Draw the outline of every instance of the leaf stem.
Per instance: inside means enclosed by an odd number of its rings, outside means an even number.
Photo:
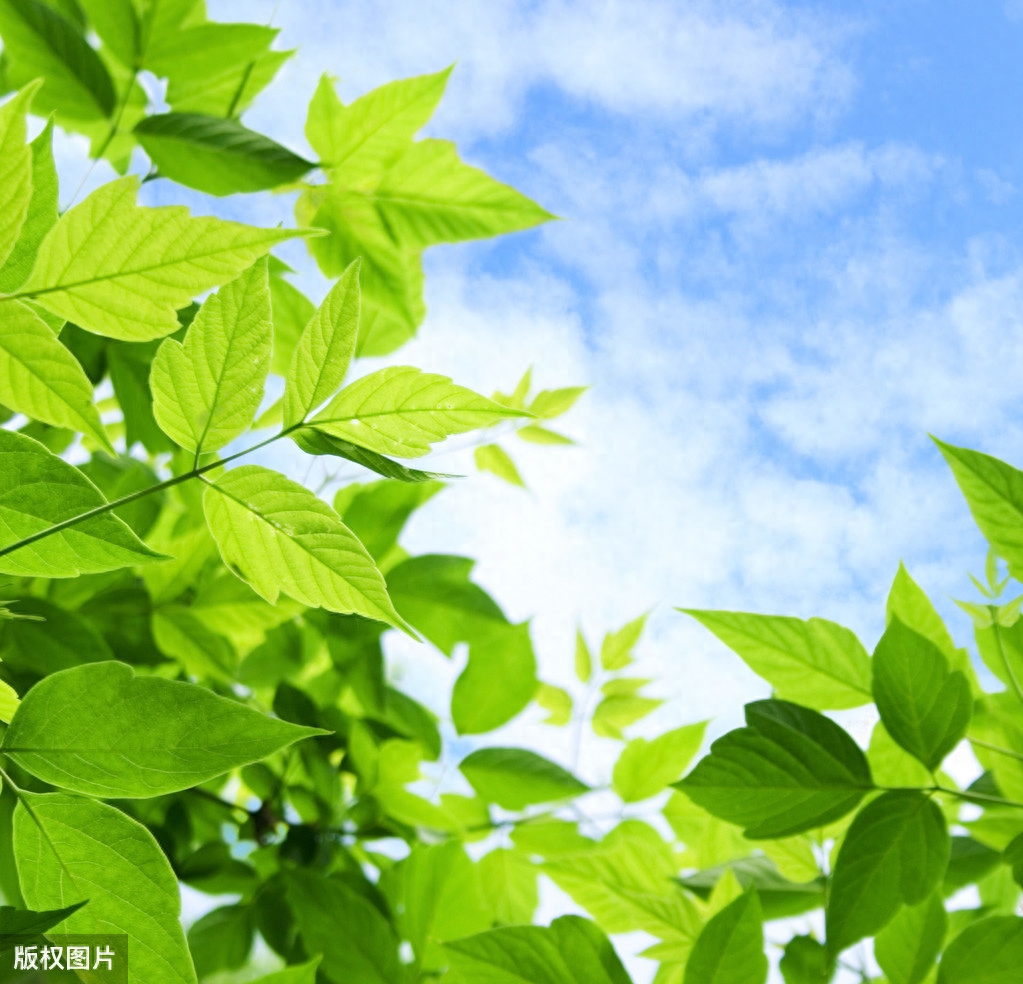
[[[979,746],[1004,756],[1018,760],[1023,762],[1023,754],[1007,749],[1001,747],[976,738],[968,738],[971,744]]]
[[[84,512],[1,548],[0,557],[2,557],[70,528],[80,523],[107,513],[130,503],[198,477],[273,443],[289,434],[300,425],[294,425],[259,443],[229,456],[197,467],[152,486],[137,491]]]
[[[969,802],[977,802],[989,804],[995,806],[1003,806],[1012,808],[1023,809],[1023,803],[987,794],[951,789],[936,784],[929,790],[951,795]]]

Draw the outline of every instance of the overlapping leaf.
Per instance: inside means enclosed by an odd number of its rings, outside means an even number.
[[[25,116],[38,84],[24,89],[0,108],[0,267],[6,262],[17,242],[29,211],[33,193],[33,153],[26,143],[27,136]],[[4,17],[0,12],[0,29]]]

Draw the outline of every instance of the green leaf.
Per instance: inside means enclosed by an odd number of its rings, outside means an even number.
[[[485,895],[494,909],[494,920],[500,925],[530,924],[539,903],[539,894],[537,882],[538,872],[522,853],[512,850],[500,848],[488,852],[477,864]]]
[[[852,810],[873,785],[866,758],[850,736],[834,722],[815,711],[783,701],[765,700],[745,705],[747,726],[730,732],[713,743],[710,753],[676,786],[717,818],[745,827],[746,838],[771,839],[788,836],[836,821]]]
[[[465,777],[480,796],[508,810],[521,810],[531,805],[559,801],[576,797],[587,791],[589,787],[563,768],[535,753],[524,749],[490,747],[476,750],[463,759],[459,767]]]
[[[30,295],[49,311],[94,333],[139,342],[169,334],[180,329],[177,312],[197,295],[234,279],[275,244],[298,234],[286,229],[261,229],[210,217],[193,218],[182,206],[147,208],[136,205],[138,178],[130,177],[107,183],[62,216],[41,245],[33,273],[17,296]]]
[[[359,465],[379,475],[405,483],[427,483],[446,478],[457,477],[448,474],[429,472],[410,468],[382,455],[341,439],[304,426],[290,435],[300,449],[309,454],[319,456],[327,455],[341,458]]]
[[[597,705],[592,718],[592,726],[594,734],[619,740],[623,739],[623,729],[647,716],[663,704],[662,700],[626,694],[613,694],[606,697]],[[644,684],[649,681],[640,681]]]
[[[543,445],[553,445],[560,446],[573,445],[577,442],[565,436],[551,430],[534,425],[528,425],[517,429],[516,434],[519,438],[528,442]]]
[[[134,68],[140,51],[139,47],[141,27],[133,0],[78,0],[98,36],[127,69]]]
[[[284,266],[271,254],[269,269],[274,328],[272,372],[283,377],[288,373],[294,349],[316,308],[308,298],[282,276],[291,269],[281,270],[278,265]]]
[[[535,396],[529,407],[530,412],[542,419],[553,419],[562,415],[570,410],[589,387],[583,386],[579,387],[569,387],[552,390],[543,390]]]
[[[249,129],[236,120],[191,113],[174,112],[148,116],[135,126],[134,134],[161,174],[187,187],[218,196],[267,190],[296,182],[315,165],[267,137]]]
[[[321,960],[318,956],[311,961],[298,965],[289,966],[284,969],[257,979],[251,984],[316,984],[316,976]]]
[[[995,916],[979,920],[959,933],[944,952],[939,968],[938,984],[1015,984],[1019,979],[1019,969],[1023,962],[1023,919],[1012,916]]]
[[[825,946],[811,936],[797,936],[792,938],[786,946],[784,954],[778,965],[786,984],[827,984],[832,975]]]
[[[16,611],[20,616],[40,620],[26,621],[17,620],[4,625],[0,639],[0,659],[15,672],[33,677],[41,677],[84,663],[113,659],[112,652],[103,638],[86,619],[74,612],[65,610],[43,599],[26,598],[19,600]]]
[[[577,627],[575,644],[574,665],[576,676],[583,683],[587,683],[592,675],[592,658],[586,641],[581,630]]]
[[[411,484],[395,481],[379,481],[363,486],[353,485],[341,490],[335,500],[335,506],[345,523],[360,540],[378,563],[396,550],[401,533],[411,515],[441,490],[444,486],[437,482]],[[348,501],[342,502],[342,496]]]
[[[39,246],[49,231],[58,220],[58,180],[52,149],[53,123],[52,118],[30,145],[32,158],[31,175],[31,198],[25,218],[16,241],[0,271],[0,292],[11,293],[23,284],[30,274],[35,262]],[[13,105],[14,100],[5,105]]]
[[[884,725],[894,740],[933,771],[965,735],[971,717],[972,699],[968,682],[962,672],[950,670],[944,653],[931,641],[893,617],[877,646],[874,657],[874,697]]]
[[[706,924],[696,942],[686,965],[684,984],[766,984],[768,970],[768,961],[763,951],[764,947],[761,906],[755,889],[749,889],[719,912]]]
[[[365,548],[341,521],[336,512],[306,488],[262,466],[246,465],[230,471],[206,487],[203,501],[207,520],[225,563],[243,577],[257,593],[273,605],[281,592],[311,607],[323,607],[335,612],[360,614],[408,630],[390,602],[384,580]]]
[[[193,923],[188,931],[187,938],[197,974],[202,979],[221,970],[236,970],[245,965],[252,949],[255,928],[251,906],[235,904],[216,908],[206,913]]]
[[[887,925],[902,905],[917,905],[925,899],[941,881],[948,863],[950,843],[944,819],[938,807],[923,793],[911,790],[888,791],[871,802],[857,815],[844,838],[835,866],[827,912],[827,942],[829,953],[834,957],[859,940],[876,933]]]
[[[301,422],[334,394],[346,375],[354,355],[358,335],[360,303],[359,276],[361,261],[357,260],[348,267],[309,320],[296,345],[286,380],[283,411],[283,424],[287,429]]]
[[[568,915],[554,920],[549,927],[521,926],[500,928],[444,945],[457,979],[478,984],[630,984],[630,980],[608,939],[590,922],[577,916]]]
[[[386,171],[368,196],[393,237],[403,245],[427,246],[435,243],[454,242],[487,237],[529,228],[550,220],[555,217],[512,188],[496,181],[484,172],[460,162],[454,144],[447,141],[427,139],[412,144],[406,153]]]
[[[0,935],[34,935],[43,933],[62,922],[83,906],[86,902],[80,902],[63,908],[41,912],[19,909],[9,906],[0,906]],[[3,940],[0,944],[0,951],[12,950],[16,942]]]
[[[972,450],[953,446],[934,439],[947,462],[981,532],[999,556],[1006,560],[1012,575],[1023,574],[1023,472],[994,457]]]
[[[195,615],[190,607],[167,605],[155,610],[152,617],[152,632],[154,641],[162,653],[177,660],[190,675],[198,678],[218,680],[224,683],[233,684],[238,663],[238,654],[228,639],[212,631]]]
[[[150,379],[155,417],[163,431],[180,446],[196,453],[217,451],[246,431],[256,415],[270,366],[272,343],[271,306],[266,262],[260,259],[248,270],[206,299],[188,330],[183,344],[172,338],[165,339],[153,361]]]
[[[470,642],[468,664],[454,684],[451,700],[452,719],[458,734],[480,734],[494,730],[510,721],[529,705],[536,694],[539,683],[536,676],[536,660],[527,622],[514,626],[495,626],[490,633],[475,635]],[[494,680],[500,680],[500,686],[494,686]]]
[[[260,760],[304,737],[324,732],[272,718],[237,701],[220,697],[204,687],[152,677],[136,677],[132,667],[113,661],[80,666],[50,675],[30,689],[4,736],[2,748],[11,759],[38,778],[75,792],[102,797],[151,797],[194,786],[246,764]]]
[[[287,896],[295,916],[295,922],[307,952],[323,954],[319,972],[332,984],[347,984],[351,980],[362,984],[399,984],[404,979],[398,956],[398,942],[389,924],[373,904],[340,881],[304,871],[292,871],[287,877]]]
[[[51,453],[40,443],[17,433],[0,429],[0,458],[4,466],[0,471],[0,572],[22,576],[71,577],[86,573],[97,573],[165,559],[142,542],[123,521],[110,513],[99,515],[8,553],[1,553],[21,540],[43,532],[53,526],[107,504],[102,493],[83,473]]]
[[[128,973],[129,984],[152,984],[155,980],[172,984],[197,984],[180,921],[180,892],[174,873],[152,834],[144,826],[114,808],[97,801],[69,795],[22,793],[14,815],[14,842],[21,888],[27,904],[34,909],[55,908],[88,900],[88,904],[59,924],[56,931],[74,934],[127,933],[131,954]]]
[[[843,709],[861,706],[871,701],[871,665],[867,652],[852,632],[833,622],[815,618],[806,621],[790,617],[714,611],[683,610],[712,632],[743,659],[752,670],[772,685],[778,699],[794,700],[817,710]]]
[[[728,863],[679,879],[680,883],[695,894],[710,901],[727,888],[727,880],[734,879],[737,889],[736,894],[751,886],[755,887],[766,919],[770,920],[797,915],[822,907],[826,897],[826,883],[817,869],[804,881],[794,882],[783,876],[770,857],[754,856],[736,859]],[[771,848],[782,842],[765,842],[765,848]]]
[[[371,91],[347,107],[341,103],[328,76],[323,76],[311,101],[305,129],[306,137],[326,168],[336,169],[338,179],[349,185],[379,175],[406,151],[415,135],[431,117],[443,94],[452,68],[437,73],[391,82]]]
[[[503,448],[495,444],[480,446],[474,450],[474,461],[479,471],[490,472],[508,483],[523,488],[527,487],[513,460]]]
[[[875,957],[887,976],[889,984],[921,984],[933,968],[942,948],[948,924],[948,917],[940,894],[934,894],[917,905],[904,907],[876,937],[874,945]]]
[[[602,668],[609,671],[617,671],[625,668],[632,663],[632,651],[639,640],[645,627],[647,615],[644,614],[616,631],[607,633],[602,642],[600,656]]]
[[[563,689],[545,683],[541,683],[535,697],[536,703],[549,712],[549,716],[542,723],[560,727],[569,724],[572,718],[573,701],[570,694]]]
[[[16,87],[36,78],[44,79],[37,106],[73,120],[91,120],[111,116],[115,107],[115,93],[112,80],[103,62],[76,27],[50,6],[35,0],[0,0],[0,30],[9,64],[9,79]]]
[[[614,768],[613,787],[624,802],[639,802],[659,794],[679,778],[702,744],[706,721],[669,731],[651,740],[640,738],[630,741],[623,750]]]
[[[505,407],[467,389],[453,384],[449,378],[424,372],[413,367],[388,367],[369,374],[346,387],[311,421],[318,429],[382,454],[411,458],[427,454],[432,444],[454,434],[491,426],[506,418],[522,416],[522,412]]]
[[[0,399],[7,407],[42,422],[87,434],[104,447],[113,450],[93,402],[93,387],[80,364],[42,319],[20,301],[0,305]]]
[[[26,87],[0,108],[0,267],[7,261],[15,247],[27,218],[33,197],[33,152],[26,144],[27,134],[25,116],[33,97],[38,90],[38,83]],[[3,19],[0,12],[0,28]]]

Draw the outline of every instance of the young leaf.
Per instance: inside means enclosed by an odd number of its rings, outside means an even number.
[[[57,931],[74,934],[127,933],[131,951],[128,973],[129,984],[152,984],[155,980],[171,984],[197,984],[180,920],[180,892],[176,877],[152,834],[141,824],[112,807],[90,799],[61,794],[22,793],[14,815],[14,843],[20,883],[27,904],[34,909],[51,909],[86,900],[87,904],[56,927]]]
[[[535,698],[537,704],[549,712],[549,716],[542,723],[560,727],[569,724],[572,716],[573,702],[570,694],[563,689],[545,683],[541,683]]]
[[[579,387],[569,387],[552,390],[544,390],[536,394],[528,409],[539,418],[547,420],[561,416],[573,407],[578,400],[590,387],[584,386]]]
[[[405,483],[423,483],[455,477],[451,474],[428,472],[407,467],[385,456],[308,427],[303,427],[293,432],[290,436],[297,446],[308,454],[319,456],[327,455],[341,458],[359,465],[379,475]]]
[[[249,464],[233,470],[207,485],[203,501],[208,524],[226,564],[242,575],[257,592],[273,605],[281,592],[309,606],[376,619],[409,631],[391,604],[384,581],[367,551],[329,506],[304,487],[271,470]]]
[[[0,305],[0,398],[7,407],[39,421],[89,435],[105,448],[114,451],[93,402],[93,388],[81,365],[44,322],[27,305],[15,301]]]
[[[172,338],[164,339],[153,362],[150,378],[155,418],[164,432],[182,447],[197,454],[219,450],[248,429],[258,408],[269,371],[272,346],[271,306],[266,262],[260,259],[248,270],[206,299],[188,330],[183,344]]]
[[[88,121],[112,116],[116,98],[112,80],[100,57],[76,27],[52,7],[36,0],[0,0],[0,30],[9,64],[9,81],[18,86],[37,78],[45,79],[38,100],[39,106],[75,121]]]
[[[286,379],[283,410],[283,424],[287,429],[301,422],[335,393],[346,375],[354,354],[358,336],[360,303],[359,274],[361,261],[356,260],[348,267],[309,320],[296,345]]]
[[[396,984],[403,979],[398,954],[398,942],[388,922],[373,903],[343,882],[306,870],[296,870],[287,875],[287,897],[295,917],[295,925],[305,945],[306,952],[322,954],[321,975],[335,984],[356,981],[372,984]]]
[[[528,442],[541,445],[570,446],[576,444],[574,440],[554,431],[535,425],[528,425],[517,429],[516,434],[519,438]]]
[[[431,117],[444,92],[451,67],[440,72],[392,82],[375,89],[348,106],[341,103],[328,76],[323,76],[311,101],[305,129],[306,137],[326,168],[336,169],[338,179],[348,185],[356,184],[365,178],[378,176],[406,151],[415,135]]]
[[[500,925],[530,924],[539,903],[538,872],[525,855],[513,850],[499,848],[491,851],[480,859],[477,866],[485,895],[493,907],[495,921]]]
[[[1023,573],[1023,472],[994,457],[972,450],[953,446],[934,439],[948,464],[977,524],[985,538],[998,554],[1006,560],[1013,576]]]
[[[99,489],[80,471],[53,454],[36,440],[0,428],[0,459],[5,465],[0,471],[0,572],[32,577],[73,577],[83,573],[97,573],[165,559],[142,542],[122,520],[108,512],[80,522],[26,546],[10,550],[15,543],[43,532],[55,525],[105,505],[106,501]]]
[[[592,675],[592,658],[586,641],[581,629],[577,627],[575,647],[574,664],[576,676],[583,683],[587,683]]]
[[[941,881],[949,859],[950,843],[945,821],[938,807],[923,793],[911,790],[898,790],[885,793],[869,804],[857,815],[845,837],[836,860],[827,913],[827,947],[832,958],[861,939],[874,934],[886,926],[902,905],[917,905],[925,899]]]
[[[0,292],[11,293],[17,290],[27,279],[34,265],[39,246],[49,231],[58,220],[58,180],[52,150],[53,120],[50,119],[44,128],[30,144],[32,159],[31,179],[32,193],[27,212],[16,241],[0,271]]]
[[[464,164],[459,158],[453,143],[429,138],[412,144],[408,150],[382,177],[371,194],[372,201],[381,218],[399,243],[418,246],[488,237],[533,227],[555,217],[512,188],[495,180],[482,171]]]
[[[1019,969],[1023,962],[1023,920],[1014,916],[993,916],[979,920],[966,928],[955,937],[943,954],[939,967],[938,984],[1018,984]]]
[[[645,627],[647,615],[644,614],[616,631],[607,633],[602,642],[600,656],[601,664],[604,669],[610,671],[617,671],[625,668],[632,663],[632,651],[639,640]]]
[[[477,468],[481,471],[490,472],[508,483],[523,488],[527,487],[514,462],[505,450],[495,443],[478,447],[474,452],[474,458]]]
[[[890,984],[921,984],[933,968],[942,948],[948,925],[948,917],[940,894],[936,893],[917,905],[904,907],[876,937],[874,947],[875,956]]]
[[[100,797],[150,797],[192,787],[247,763],[255,762],[303,738],[324,732],[278,720],[198,685],[136,675],[130,666],[112,661],[79,666],[47,677],[30,689],[3,738],[2,749],[16,763],[40,779],[72,791]]]
[[[536,676],[536,660],[527,622],[519,625],[496,626],[487,634],[481,634],[470,640],[468,664],[453,686],[451,701],[452,720],[459,734],[480,734],[494,730],[511,720],[527,707],[536,694],[539,683]],[[501,680],[500,686],[494,686],[494,680]]]
[[[786,984],[828,984],[832,975],[825,946],[811,936],[794,936],[786,946],[784,954],[779,963],[779,968]]]
[[[89,21],[99,37],[121,62],[126,68],[133,68],[138,61],[141,24],[132,0],[77,0],[88,16]]]
[[[659,794],[678,779],[702,744],[706,722],[701,722],[667,732],[651,740],[640,738],[630,741],[623,750],[614,768],[613,787],[624,802],[639,802]]]
[[[444,948],[459,979],[479,984],[507,984],[524,981],[534,984],[631,984],[630,979],[606,936],[592,922],[570,914],[554,920],[549,927],[519,926],[500,928],[445,944]]]
[[[36,84],[26,87],[0,108],[0,267],[6,262],[17,242],[27,217],[32,200],[33,152],[26,144],[27,134],[25,117],[32,99],[40,86]],[[0,28],[4,17],[0,12]]]
[[[286,229],[261,229],[210,217],[193,218],[182,206],[147,208],[136,205],[138,178],[129,177],[106,184],[63,215],[41,245],[33,273],[17,296],[33,296],[45,309],[94,333],[135,342],[168,335],[181,327],[176,313],[200,293],[234,279],[275,244],[298,234]]]
[[[575,797],[587,791],[589,787],[563,768],[533,752],[522,749],[489,747],[476,750],[464,758],[458,767],[479,795],[488,801],[510,810],[521,810],[533,804],[555,802]]]
[[[973,701],[968,682],[960,671],[950,671],[944,653],[931,641],[893,617],[877,646],[874,657],[874,697],[884,725],[893,739],[933,771],[964,736],[970,721]]]
[[[367,375],[346,387],[311,422],[318,429],[382,454],[410,458],[428,454],[431,444],[454,434],[491,426],[506,418],[523,416],[522,412],[505,407],[467,389],[453,384],[449,378],[424,372],[413,367],[388,367]]]
[[[755,889],[750,888],[714,916],[705,926],[697,939],[686,965],[684,984],[766,984],[768,964],[764,949],[761,905]]]
[[[134,127],[134,134],[161,174],[187,187],[218,196],[267,190],[297,182],[315,165],[267,137],[248,129],[238,121],[193,113],[175,112],[148,116]]]
[[[853,632],[832,622],[815,618],[805,621],[790,617],[714,611],[683,610],[712,632],[743,659],[752,670],[772,685],[778,698],[797,701],[816,710],[844,709],[860,706],[871,701],[871,664],[867,653]]]
[[[834,822],[850,812],[873,786],[868,761],[850,736],[838,725],[817,712],[786,702],[768,699],[745,705],[747,726],[730,732],[713,743],[710,752],[677,787],[716,817],[745,827],[746,838],[773,840]]]

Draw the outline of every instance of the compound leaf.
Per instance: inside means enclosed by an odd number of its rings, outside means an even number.
[[[688,776],[675,785],[695,802],[720,819],[743,826],[748,838],[776,839],[825,825],[849,813],[873,786],[869,766],[863,752],[841,727],[817,712],[784,701],[764,700],[745,705],[747,726],[728,733],[712,744],[710,754],[701,760]]]
[[[393,608],[383,578],[368,552],[331,507],[302,486],[269,469],[251,464],[232,470],[208,485],[204,494],[204,507],[210,529],[226,564],[244,577],[257,593],[273,604],[281,592],[309,606],[362,615],[405,629],[405,624]]]
[[[150,375],[155,418],[164,432],[188,451],[209,452],[218,450],[248,429],[256,414],[269,370],[272,347],[271,305],[266,261],[260,259],[248,270],[206,299],[189,328],[183,344],[172,338],[165,339],[155,357]]]
[[[832,958],[862,938],[875,934],[886,926],[902,905],[918,905],[940,884],[948,863],[950,842],[944,818],[939,808],[924,793],[912,790],[896,790],[884,793],[865,807],[853,821],[840,848],[835,867],[827,911],[827,945]]]
[[[75,792],[102,797],[149,797],[195,786],[239,766],[255,762],[304,737],[323,732],[276,719],[198,685],[149,677],[137,677],[129,665],[112,661],[79,666],[50,675],[30,689],[3,738],[3,751],[22,767],[42,780]]]
[[[867,653],[853,632],[830,621],[814,618],[807,621],[790,617],[716,611],[683,610],[712,632],[743,659],[752,670],[772,685],[777,698],[795,701],[818,710],[843,709],[859,706],[871,702],[871,664]]]
[[[97,573],[166,559],[146,546],[122,520],[108,512],[92,517],[28,545],[11,550],[15,543],[43,532],[53,526],[105,505],[106,501],[99,489],[79,470],[53,454],[37,441],[17,433],[0,429],[0,459],[5,465],[0,471],[0,572],[23,576],[72,577],[85,573]]]
[[[490,426],[510,417],[521,417],[524,413],[500,405],[466,388],[453,384],[449,378],[424,372],[413,367],[388,367],[367,375],[346,387],[311,422],[318,429],[382,454],[408,458],[422,456],[429,452],[431,444],[452,435]]]
[[[249,129],[235,119],[226,119],[194,113],[166,113],[146,117],[134,127],[134,134],[161,174],[187,187],[218,196],[267,190],[296,182],[316,165],[267,137]]]
[[[89,902],[62,922],[56,931],[74,934],[124,933],[129,936],[131,959],[128,972],[130,984],[151,984],[155,980],[171,984],[196,984],[196,978],[180,921],[180,891],[176,877],[152,834],[141,824],[109,805],[72,795],[22,793],[14,814],[14,845],[21,888],[27,904],[36,909],[62,907],[75,902]]]
[[[180,327],[177,314],[195,296],[234,279],[275,244],[298,234],[285,229],[262,229],[210,217],[192,217],[184,206],[149,208],[137,206],[138,178],[128,177],[104,185],[62,216],[43,242],[32,275],[17,296],[30,295],[52,313],[99,335],[139,342],[173,333]]]

